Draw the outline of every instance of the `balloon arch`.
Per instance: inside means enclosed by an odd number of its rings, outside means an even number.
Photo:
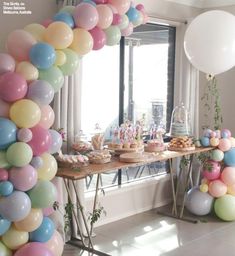
[[[100,50],[105,44],[110,46],[118,44],[122,36],[129,36],[133,31],[133,27],[146,23],[147,17],[143,4],[134,5],[130,0],[85,0],[76,6],[67,6],[61,9],[53,18],[44,21],[40,24],[35,23],[28,25],[23,29],[12,31],[6,41],[7,53],[0,53],[0,197],[0,256],[8,256],[12,255],[19,256],[61,256],[63,249],[63,242],[61,236],[55,229],[54,223],[48,216],[48,211],[56,200],[57,196],[56,186],[50,181],[55,177],[57,170],[57,163],[53,155],[60,150],[62,143],[61,135],[57,131],[50,129],[54,121],[54,113],[50,105],[55,93],[59,91],[64,82],[64,76],[72,75],[76,70],[79,64],[79,58],[92,50]]]

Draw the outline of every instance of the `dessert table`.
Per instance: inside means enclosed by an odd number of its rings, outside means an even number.
[[[213,149],[213,147],[207,147],[205,148],[197,148],[193,150],[187,151],[171,151],[167,150],[157,154],[155,153],[148,153],[149,155],[143,160],[139,162],[132,163],[128,162],[122,162],[118,160],[120,159],[115,157],[111,159],[111,162],[103,164],[90,164],[87,166],[85,166],[78,169],[80,170],[68,168],[59,168],[56,176],[62,178],[64,182],[70,201],[72,197],[71,192],[68,186],[68,181],[72,182],[72,188],[74,191],[78,204],[78,208],[80,211],[83,222],[86,230],[88,242],[86,245],[85,241],[85,237],[82,231],[81,227],[81,223],[79,223],[78,217],[75,209],[73,209],[73,213],[81,240],[79,246],[81,249],[86,250],[97,255],[104,256],[108,256],[108,254],[95,250],[92,243],[92,237],[93,224],[89,228],[86,217],[84,213],[84,208],[79,198],[77,188],[75,182],[82,179],[86,178],[87,176],[97,174],[96,187],[94,198],[93,209],[93,213],[95,213],[98,196],[98,192],[100,188],[100,176],[101,174],[112,170],[125,168],[130,167],[137,167],[149,164],[154,162],[165,161],[169,161],[169,168],[171,183],[173,202],[172,213],[169,215],[172,217],[181,219],[191,221],[183,216],[187,191],[189,185],[190,179],[192,172],[192,162],[195,155],[198,154],[207,152]],[[174,172],[172,163],[174,158],[179,158],[183,157],[188,157],[188,164],[186,170],[180,170],[179,176],[180,174],[181,176],[183,171],[186,178],[186,180],[182,185],[179,178],[175,185]],[[177,201],[177,197],[180,186],[184,192],[183,201],[179,210],[178,208]]]

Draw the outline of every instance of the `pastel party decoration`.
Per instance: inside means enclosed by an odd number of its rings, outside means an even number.
[[[231,186],[231,185],[235,184],[235,167],[225,167],[222,172],[221,175],[221,179],[227,186]]]
[[[22,29],[13,30],[8,36],[6,43],[7,53],[0,53],[0,237],[0,256],[61,256],[63,251],[63,239],[56,229],[54,224],[48,216],[54,212],[53,205],[59,197],[56,186],[51,182],[57,173],[57,163],[53,155],[60,151],[63,141],[61,135],[57,131],[52,129],[55,117],[55,113],[50,105],[54,97],[64,84],[65,76],[73,75],[79,67],[81,57],[93,50],[100,50],[106,45],[110,46],[118,44],[122,36],[130,35],[136,26],[146,23],[148,17],[142,4],[136,6],[129,0],[83,0],[76,6],[65,6],[52,17],[44,20],[39,23],[32,23],[27,25]],[[229,186],[229,191],[232,191],[233,186]]]
[[[223,220],[228,221],[234,221],[235,219],[235,196],[229,195],[224,195],[216,200],[214,205],[214,209],[217,216]]]
[[[212,151],[211,154],[211,159],[218,162],[222,161],[224,157],[224,152],[219,149],[216,149]]]
[[[209,191],[210,195],[217,198],[222,196],[226,194],[227,192],[227,187],[222,181],[218,180],[213,180],[215,181],[211,181],[209,185]]]
[[[220,175],[220,171],[221,167],[220,163],[215,161],[210,160],[205,162],[205,167],[203,169],[203,177],[207,179],[208,180],[213,180],[218,179]]]

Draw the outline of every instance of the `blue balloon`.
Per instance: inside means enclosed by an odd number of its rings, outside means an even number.
[[[11,225],[11,222],[9,220],[5,219],[0,216],[0,236],[1,236],[5,233],[7,232]]]
[[[90,4],[96,7],[96,3],[94,1],[90,0],[84,0],[81,2]]]
[[[207,147],[210,146],[210,139],[207,137],[201,137],[200,140],[201,144],[203,147]]]
[[[235,166],[235,148],[234,148],[230,149],[231,150],[225,152],[224,155],[224,161],[225,165],[230,166]]]
[[[30,233],[30,241],[35,242],[39,242],[44,243],[51,239],[52,236],[54,232],[55,228],[55,226],[53,222],[50,218],[46,217],[44,217],[41,225],[34,231]]]
[[[75,24],[74,20],[71,14],[67,12],[59,12],[61,13],[57,13],[53,18],[54,21],[60,21],[66,23],[69,27],[74,28]]]
[[[139,12],[136,8],[132,7],[130,7],[130,8],[126,14],[128,17],[130,22],[132,22],[138,20],[139,18],[140,13]]]
[[[14,187],[12,183],[8,181],[4,181],[0,182],[0,195],[3,196],[10,196],[8,195],[12,194]]]
[[[30,50],[30,60],[33,65],[40,69],[47,69],[51,67],[55,62],[56,58],[56,53],[54,49],[50,44],[44,43],[38,43],[34,45],[33,45],[31,49]]]
[[[15,123],[8,119],[0,117],[0,149],[4,149],[8,148],[11,144],[15,143],[17,138],[17,128],[15,124]]]

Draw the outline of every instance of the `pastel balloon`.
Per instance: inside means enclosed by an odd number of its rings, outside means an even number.
[[[8,171],[6,169],[0,168],[0,181],[4,181],[8,180]]]
[[[97,4],[96,10],[97,8],[98,15],[99,17],[98,22],[96,26],[102,29],[106,29],[112,24],[113,18],[113,13],[111,9],[106,5],[102,4],[98,5]]]
[[[16,30],[12,32],[8,35],[8,36],[6,44],[9,54],[13,56],[17,61],[25,61],[29,60],[29,52],[32,46],[37,43],[35,39],[31,34],[24,30]]]
[[[221,180],[228,186],[230,186],[234,184],[235,184],[235,167],[225,167],[222,172],[221,176]]]
[[[28,91],[26,97],[31,100],[35,102],[40,106],[43,105],[47,105],[51,103],[53,99],[54,95],[54,90],[53,88],[47,81],[43,80],[39,80],[32,82],[29,86]]]
[[[15,189],[21,191],[27,191],[34,187],[35,186],[37,182],[38,174],[34,167],[30,165],[27,165],[20,168],[11,168],[9,172],[9,181],[13,184]]]
[[[33,209],[34,208],[43,208],[52,207],[54,202],[56,201],[57,196],[57,192],[55,187],[50,181],[46,180],[38,180],[37,184],[29,191],[28,190],[28,194],[31,200]]]
[[[207,137],[204,136],[200,138],[201,145],[204,147],[206,147],[210,146],[210,139],[211,138]]]
[[[69,5],[67,5],[63,7],[58,11],[61,12],[67,12],[71,14],[73,14],[74,10],[75,10],[75,6]]]
[[[0,149],[5,149],[9,147],[12,144],[16,142],[17,127],[16,126],[11,120],[4,118],[0,117]]]
[[[16,67],[16,73],[20,74],[26,81],[33,81],[38,79],[39,74],[38,70],[34,65],[29,62],[25,61],[18,63]]]
[[[220,139],[221,137],[221,131],[219,130],[215,130],[216,136],[216,137]]]
[[[54,122],[55,116],[54,112],[50,105],[46,105],[41,107],[41,118],[38,124],[40,126],[46,129],[48,129],[52,126]]]
[[[225,195],[217,199],[216,200],[214,205],[214,209],[217,216],[221,219],[225,221],[234,221],[235,219],[235,196],[229,195]]]
[[[126,14],[127,15],[130,22],[134,22],[139,19],[139,15],[140,15],[138,10],[136,8],[132,7],[131,6]]]
[[[128,36],[132,34],[133,33],[133,29],[134,29],[132,22],[131,24],[130,22],[126,28],[121,30],[121,35],[124,36]]]
[[[231,142],[230,140],[226,138],[221,138],[223,139],[220,139],[219,143],[218,148],[224,152],[230,150],[231,148]]]
[[[227,192],[227,187],[222,181],[218,180],[214,180],[210,182],[209,187],[209,191],[210,195],[217,198],[222,196],[226,194]]]
[[[73,30],[74,38],[72,43],[70,46],[70,48],[76,52],[77,54],[81,56],[86,54],[92,50],[93,46],[93,39],[90,33],[84,29],[80,28],[77,28]]]
[[[44,243],[49,241],[52,237],[54,233],[55,229],[55,226],[52,220],[48,217],[44,217],[41,224],[37,229],[30,233],[30,241],[36,242],[40,242]]]
[[[54,48],[49,44],[47,43],[36,43],[30,50],[30,60],[34,66],[35,66],[40,69],[47,69],[51,67],[55,62],[56,56]]]
[[[122,22],[122,16],[119,14],[115,13],[114,12],[113,17],[112,25],[120,25]]]
[[[20,221],[14,222],[15,227],[19,230],[29,232],[31,232],[37,229],[42,224],[43,218],[43,214],[41,209],[32,208],[30,212],[24,219]]]
[[[44,38],[47,43],[51,45],[56,49],[64,49],[66,48],[72,43],[73,39],[73,32],[71,28],[65,23],[63,22],[58,21],[51,23],[46,29],[44,34]]]
[[[235,148],[234,148],[230,149],[231,150],[225,152],[224,155],[224,163],[228,166],[235,166]]]
[[[30,33],[36,40],[36,41],[40,42],[43,41],[43,36],[45,31],[45,27],[43,25],[35,23],[31,23],[33,24],[30,24],[24,27],[24,30]]]
[[[131,4],[131,1],[129,0],[109,0],[109,3],[113,5],[117,10],[120,15],[122,15],[126,13],[129,9]]]
[[[10,249],[9,251],[9,247],[8,249],[0,240],[0,250],[1,256],[12,256],[13,255],[11,251]]]
[[[46,216],[47,217],[53,214],[55,210],[54,211],[53,207],[46,207],[48,208],[43,208],[43,216]]]
[[[107,0],[95,0],[95,3],[98,4],[105,4],[109,1]]]
[[[5,150],[0,150],[0,168],[6,168],[7,169],[11,166],[9,162],[7,161],[6,152]]]
[[[106,43],[106,36],[105,32],[101,29],[97,27],[93,28],[93,29],[89,31],[93,39],[93,50],[99,50],[104,47],[104,46]]]
[[[211,136],[212,130],[210,129],[205,129],[203,132],[203,137],[207,137],[210,138]]]
[[[2,240],[7,247],[12,250],[15,250],[19,248],[23,245],[27,243],[29,238],[29,236],[28,232],[17,230],[14,226],[10,226],[12,227],[2,236]]]
[[[228,194],[235,196],[235,184],[228,186],[227,193]]]
[[[0,53],[0,75],[4,74],[2,73],[10,72],[14,72],[15,68],[15,62],[14,58],[10,55],[6,53]]]
[[[209,188],[207,184],[201,184],[199,187],[200,191],[206,193],[207,193]]]
[[[216,149],[212,151],[211,154],[211,159],[218,162],[222,161],[224,157],[224,152],[218,149]]]
[[[1,236],[8,231],[11,225],[11,222],[9,220],[5,219],[0,216],[0,234]],[[0,250],[0,255],[2,255],[1,252],[1,247]]]
[[[8,195],[12,194],[14,188],[12,183],[9,181],[0,181],[0,196],[10,196]]]
[[[213,138],[210,138],[210,145],[214,147],[217,147],[219,145],[220,141],[220,139],[215,137],[211,137]]]
[[[143,4],[138,4],[137,6],[136,4],[136,9],[140,11],[144,11],[145,9]]]
[[[0,198],[0,215],[4,218],[8,219],[10,221],[19,221],[24,219],[29,213],[31,209],[31,202],[27,194],[23,192],[19,191],[14,191],[10,196]]]
[[[64,64],[65,64],[66,60],[66,56],[64,52],[61,50],[56,50],[56,58],[55,65],[60,66]]]
[[[231,136],[231,131],[227,129],[222,129],[221,132],[221,137],[224,138],[230,138]]]
[[[17,137],[18,141],[27,143],[28,142],[31,140],[33,135],[32,136],[32,131],[30,129],[26,128],[22,128],[18,130],[17,133]]]
[[[87,3],[92,5],[96,7],[97,6],[95,2],[92,0],[82,0],[83,3]],[[101,0],[101,1],[102,1],[103,0]]]
[[[57,67],[53,66],[46,70],[39,70],[39,78],[40,80],[44,80],[48,82],[53,88],[55,93],[59,91],[63,85],[64,83],[64,77],[62,71]]]
[[[230,137],[229,139],[231,143],[231,147],[235,147],[235,138],[234,137]],[[1,106],[1,102],[0,104]]]
[[[88,3],[81,3],[76,6],[74,11],[73,16],[76,26],[82,28],[86,30],[90,30],[96,26],[98,22],[99,17],[96,8],[92,5]]]
[[[17,100],[21,99],[26,95],[27,91],[27,83],[25,79],[21,75],[14,72],[6,72],[8,73],[4,73],[0,78],[0,98],[5,101],[9,102],[13,102]]]
[[[48,19],[43,20],[41,23],[41,25],[45,27],[46,29],[52,22],[53,24],[53,20],[48,18]]]
[[[203,177],[209,180],[214,180],[219,178],[220,174],[221,164],[219,162],[211,161],[213,160],[209,160],[205,162],[203,169]]]
[[[55,256],[46,246],[44,243],[34,242],[31,243],[28,243],[20,248],[19,251],[18,249],[14,255],[15,256],[27,256]]]
[[[73,18],[71,14],[67,12],[60,12],[56,14],[53,18],[54,21],[60,21],[66,23],[70,28],[74,28],[75,24]]]
[[[63,142],[61,134],[59,133],[55,130],[50,129],[49,132],[51,136],[52,142],[48,151],[50,154],[54,154],[60,151]]]
[[[43,164],[43,161],[41,157],[37,156],[36,156],[34,157],[33,157],[30,163],[30,165],[34,167],[35,169],[39,169]]]
[[[111,46],[118,44],[121,38],[121,32],[118,26],[115,26],[111,25],[110,27],[105,30],[106,38],[106,45]]]
[[[40,157],[42,157],[43,163],[43,164],[38,170],[38,178],[41,180],[52,180],[55,176],[58,168],[56,159],[50,154],[49,153],[45,153]]]
[[[60,234],[57,230],[55,230],[50,240],[45,243],[47,244],[45,244],[48,249],[55,255],[53,256],[61,256],[63,252],[64,244],[64,242]]]
[[[69,49],[64,49],[63,51],[66,57],[66,62],[62,65],[59,67],[63,74],[63,75],[68,76],[74,74],[77,69],[79,65],[79,58],[77,54],[73,50]]]
[[[13,104],[12,105],[10,109],[10,117],[11,119],[18,127],[23,128],[30,128],[34,126],[39,122],[41,117],[41,113],[40,109],[38,105],[32,101],[27,99],[23,99],[18,101]]]
[[[7,102],[0,99],[0,117],[9,117],[10,103]]]
[[[127,28],[129,24],[130,23],[128,18],[127,15],[125,15],[125,14],[121,16],[121,23],[117,26],[121,29],[119,30],[123,30]]]
[[[138,14],[138,15],[137,19],[133,20],[132,23],[134,27],[141,26],[139,25],[144,24],[144,15],[142,14],[143,13],[137,10]]]
[[[31,159],[32,159],[33,153],[31,147],[27,144],[23,142],[17,142],[8,147],[6,154],[7,161],[13,166],[18,167],[22,167],[30,163]]]

